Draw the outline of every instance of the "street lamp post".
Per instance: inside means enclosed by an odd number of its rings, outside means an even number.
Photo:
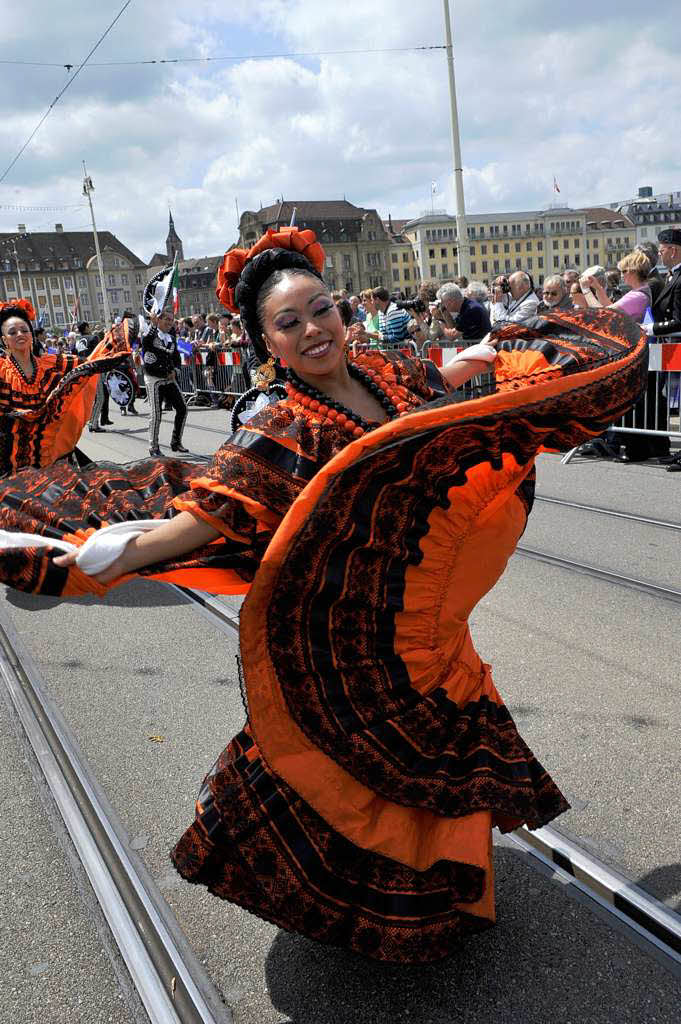
[[[83,193],[88,199],[90,209],[97,260],[102,290],[105,319],[105,323],[107,330],[111,325],[111,319],[101,254],[99,244],[91,195],[94,190],[94,186],[91,179],[87,174],[84,160],[83,163],[84,176],[83,189]]]
[[[456,93],[449,4],[449,0],[443,0],[449,85],[452,141],[454,164],[454,175],[456,196],[457,258],[459,276],[469,276],[469,247],[467,237],[460,140]]]

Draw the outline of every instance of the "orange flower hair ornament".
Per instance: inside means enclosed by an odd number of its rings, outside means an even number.
[[[216,295],[221,304],[234,313],[239,313],[239,308],[235,299],[235,290],[242,272],[247,263],[262,252],[273,248],[285,249],[302,254],[316,269],[321,275],[324,265],[325,254],[322,246],[317,242],[315,233],[310,229],[301,230],[295,227],[283,227],[277,231],[270,229],[248,250],[235,248],[226,253],[222,263],[218,269]]]
[[[35,310],[29,299],[21,299],[17,300],[13,300],[0,302],[0,313],[6,309],[20,309],[27,315],[30,320],[35,320],[36,316]]]

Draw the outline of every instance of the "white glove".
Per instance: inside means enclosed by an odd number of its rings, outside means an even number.
[[[465,348],[445,364],[445,368],[459,361],[468,360],[482,361],[491,364],[496,360],[498,352],[492,345],[483,341],[475,345]]]
[[[653,336],[653,331],[654,325],[651,321],[647,323],[640,324],[642,330],[649,336]]]

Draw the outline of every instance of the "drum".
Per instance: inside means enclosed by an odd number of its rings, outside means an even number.
[[[131,403],[134,397],[135,391],[133,383],[129,374],[123,370],[117,369],[107,373],[104,378],[104,383],[112,400],[120,407],[125,408]]]

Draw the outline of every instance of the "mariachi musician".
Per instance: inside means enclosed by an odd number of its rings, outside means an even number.
[[[141,344],[145,384],[151,412],[149,431],[149,451],[152,456],[160,456],[159,433],[162,416],[162,402],[167,402],[176,411],[170,447],[173,452],[185,453],[189,450],[182,445],[182,436],[187,414],[187,407],[176,379],[176,372],[181,364],[174,324],[174,314],[166,308],[175,267],[173,263],[152,277],[145,288],[143,302],[145,315],[139,317],[139,339]]]

